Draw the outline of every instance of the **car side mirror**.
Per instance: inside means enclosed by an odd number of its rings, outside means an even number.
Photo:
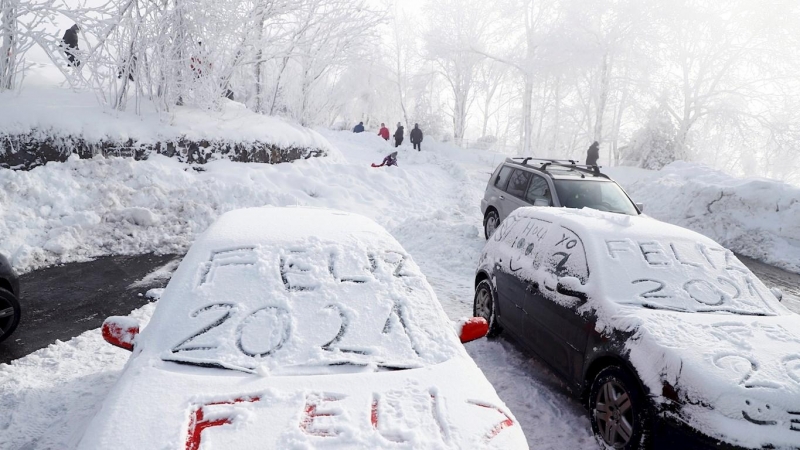
[[[587,293],[579,291],[574,288],[574,283],[570,283],[565,280],[559,280],[556,287],[556,291],[560,294],[580,299],[582,302],[586,302],[588,299]],[[573,280],[577,282],[577,278]]]
[[[774,287],[770,289],[771,292],[779,302],[782,302],[783,296],[782,290],[776,287]]]
[[[643,212],[644,210],[644,203],[635,203],[635,205],[640,212]]]
[[[464,322],[461,326],[460,335],[460,339],[462,343],[466,343],[478,339],[485,337],[488,333],[489,329],[488,322],[482,317],[472,317]]]
[[[138,321],[129,317],[123,316],[110,316],[104,322],[102,328],[102,335],[105,341],[117,347],[132,351],[134,346],[134,341],[140,330]]]
[[[550,201],[547,199],[541,198],[535,199],[533,206],[550,206]]]

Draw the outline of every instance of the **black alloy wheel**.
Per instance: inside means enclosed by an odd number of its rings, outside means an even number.
[[[21,314],[21,308],[18,300],[12,293],[5,289],[0,288],[0,342],[1,342],[8,338],[16,328],[19,322]]]
[[[476,286],[474,301],[473,316],[478,317],[483,317],[489,325],[488,337],[493,337],[498,335],[502,330],[496,320],[494,294],[491,284],[488,280],[483,280]]]
[[[500,223],[499,217],[496,211],[491,208],[486,214],[484,220],[484,227],[485,237],[487,240],[493,235]]]
[[[590,419],[593,431],[598,440],[607,447],[626,450],[643,449],[648,447],[649,423],[649,409],[645,398],[632,375],[618,366],[609,366],[599,372],[593,381],[590,393]]]

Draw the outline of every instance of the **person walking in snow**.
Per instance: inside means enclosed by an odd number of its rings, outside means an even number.
[[[596,166],[599,159],[599,143],[596,141],[592,143],[587,152],[586,165],[592,166]]]
[[[388,128],[386,127],[384,123],[381,123],[381,127],[378,133],[378,135],[384,139],[384,140],[388,141],[390,137],[390,132]]]
[[[402,143],[404,136],[404,128],[400,122],[398,122],[397,125],[397,129],[395,133],[394,132],[395,143],[395,147],[399,147]]]
[[[421,143],[423,139],[423,134],[418,124],[415,123],[414,129],[410,133],[410,140],[412,144],[414,149],[421,151]]]
[[[78,49],[78,34],[79,28],[77,24],[74,24],[73,26],[66,30],[62,39],[61,45],[68,58],[69,66],[76,67],[80,67],[80,61],[77,55]]]
[[[364,121],[360,122],[353,128],[353,133],[359,133],[364,132],[365,128],[364,127],[363,122]]]
[[[379,165],[373,163],[371,166],[377,168],[377,167],[381,167],[385,165],[388,166],[396,166],[397,164],[397,151],[394,151],[385,157],[381,164]]]

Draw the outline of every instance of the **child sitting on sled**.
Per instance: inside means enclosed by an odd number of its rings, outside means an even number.
[[[396,166],[397,164],[397,151],[395,151],[385,157],[380,165],[374,164],[374,163],[370,166],[375,167],[381,167],[385,165],[388,166]]]

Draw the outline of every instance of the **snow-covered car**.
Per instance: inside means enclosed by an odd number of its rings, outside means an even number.
[[[20,290],[19,279],[8,260],[5,256],[0,255],[0,342],[10,337],[19,324],[21,313],[21,307],[19,301]]]
[[[82,437],[79,449],[143,449],[430,448],[469,448],[523,449],[528,447],[521,427],[460,343],[485,336],[489,326],[483,318],[472,318],[455,325],[447,318],[426,279],[411,258],[386,230],[363,216],[330,210],[306,208],[251,208],[226,213],[195,241],[164,291],[149,323],[139,332],[139,323],[127,317],[107,318],[102,330],[107,342],[133,351],[121,376]]]
[[[771,291],[728,250],[698,233],[642,216],[629,216],[587,209],[523,207],[516,210],[501,225],[486,244],[476,274],[475,314],[489,320],[490,335],[505,331],[546,362],[588,406],[592,428],[601,443],[612,448],[800,448],[800,317],[780,304],[780,293]]]

